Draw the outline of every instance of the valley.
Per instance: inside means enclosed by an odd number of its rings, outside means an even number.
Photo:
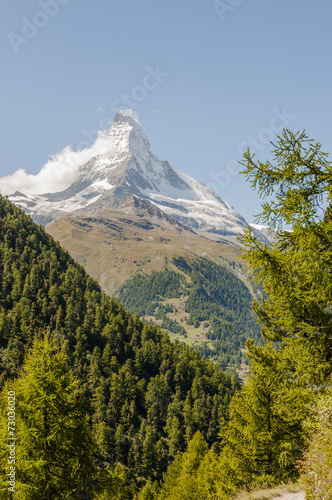
[[[250,302],[255,295],[247,275],[243,269],[240,255],[241,249],[226,240],[217,242],[202,236],[165,214],[156,207],[150,207],[149,213],[139,200],[126,200],[126,211],[112,210],[104,210],[96,217],[68,216],[47,225],[46,230],[98,281],[105,292],[118,298],[132,313],[136,312],[145,320],[159,326],[168,332],[172,339],[178,337],[181,342],[187,343],[200,351],[204,357],[212,359],[225,369],[240,371],[242,366],[248,363],[244,349],[245,339],[251,337],[259,340],[259,330],[250,312]],[[239,286],[249,291],[247,300],[243,308],[246,312],[236,328],[227,329],[227,320],[220,326],[213,323],[213,312],[203,312],[199,318],[192,319],[192,307],[187,305],[193,281],[175,262],[198,261],[200,258],[213,263],[213,271],[219,273],[219,286],[223,293],[229,294],[232,280],[238,280]],[[177,297],[162,295],[168,284],[166,269],[183,276],[187,284]],[[154,273],[158,273],[160,284],[153,295],[148,293],[149,279]],[[203,294],[207,284],[210,271],[205,270],[207,282],[199,284]],[[161,309],[168,304],[172,307],[164,313]],[[218,297],[215,307],[220,307],[222,300]],[[156,303],[159,305],[151,311],[150,303]],[[226,280],[222,276],[222,270],[229,276]],[[144,303],[139,303],[134,297],[142,298]],[[145,287],[144,298],[141,286]],[[249,319],[245,319],[249,313]]]

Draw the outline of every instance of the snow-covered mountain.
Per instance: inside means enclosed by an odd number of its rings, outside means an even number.
[[[124,199],[134,196],[155,205],[169,216],[212,239],[226,239],[235,242],[238,233],[247,227],[246,220],[228,204],[222,200],[209,188],[200,182],[176,169],[166,161],[162,161],[151,151],[149,142],[141,126],[136,119],[124,111],[120,111],[115,116],[112,127],[106,131],[100,132],[95,142],[91,147],[84,150],[82,162],[79,166],[76,180],[67,189],[58,192],[32,195],[17,191],[9,196],[10,200],[19,205],[38,223],[46,224],[69,214],[95,215],[108,208],[118,208]],[[258,230],[257,235],[262,236]]]
[[[267,226],[262,225],[254,223],[250,223],[251,228],[254,230],[258,231],[265,236],[268,241],[272,243],[274,240],[277,233],[278,232],[274,229]]]

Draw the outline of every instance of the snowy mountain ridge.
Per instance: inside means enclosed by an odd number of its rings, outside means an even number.
[[[151,203],[175,219],[212,239],[226,239],[235,242],[239,232],[247,227],[246,220],[228,204],[222,200],[207,186],[171,166],[169,162],[160,160],[150,149],[150,144],[141,126],[134,117],[123,111],[119,111],[115,116],[112,127],[106,131],[100,131],[94,145],[82,151],[82,160],[79,165],[75,181],[66,189],[53,193],[29,194],[18,191],[8,197],[11,201],[21,206],[38,223],[46,224],[67,215],[94,215],[107,208],[118,207],[121,201],[129,197],[135,196]]]

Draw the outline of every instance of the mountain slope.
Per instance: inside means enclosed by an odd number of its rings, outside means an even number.
[[[148,202],[132,196],[121,203],[118,209],[106,209],[93,216],[68,216],[47,225],[46,230],[67,249],[70,253],[100,284],[103,290],[112,295],[116,294],[123,283],[139,271],[146,273],[156,270],[164,270],[165,260],[183,256],[205,256],[219,263],[226,259],[240,263],[239,248],[225,240],[219,243],[197,234],[189,228]]]
[[[100,284],[105,292],[116,295],[124,284],[138,273],[149,274],[154,271],[165,272],[166,260],[181,259],[190,260],[194,257],[206,257],[219,266],[227,266],[231,276],[239,277],[254,297],[253,290],[240,265],[238,233],[247,227],[245,220],[203,184],[173,168],[168,162],[159,160],[151,150],[149,142],[141,126],[135,119],[120,111],[115,117],[113,125],[108,131],[101,132],[93,145],[80,153],[76,180],[64,191],[33,196],[17,193],[10,197],[15,203],[20,204],[38,222],[46,224],[46,230],[70,252]],[[209,347],[213,347],[213,353],[204,345],[205,356],[213,356],[217,350],[220,354],[219,362],[227,360],[238,368],[243,352],[245,338],[256,336],[257,325],[245,319],[250,309],[247,303],[241,322],[226,342],[225,335],[229,329],[226,322],[222,321],[222,331],[212,325],[211,314],[206,320],[208,327],[219,333],[208,338],[201,324],[199,331],[202,335],[202,342],[198,343],[196,338],[198,334],[187,321],[187,303],[190,294],[186,291],[181,304],[173,304],[179,312],[177,320],[170,311],[162,322],[154,315],[147,315],[146,319],[164,327],[171,333],[186,330],[188,337],[186,341],[198,346],[210,339]],[[228,283],[223,282],[223,293],[227,294]],[[223,338],[223,345],[211,342]],[[217,272],[222,276],[224,270],[220,267]],[[132,309],[132,313],[141,311]]]
[[[229,400],[237,387],[236,381],[210,362],[204,361],[198,352],[177,342],[170,342],[168,336],[155,327],[142,323],[137,316],[129,314],[117,300],[109,298],[85,272],[42,228],[37,226],[18,208],[0,196],[0,384],[19,373],[24,355],[33,340],[48,332],[54,336],[60,348],[66,352],[70,364],[79,378],[82,392],[88,399],[92,426],[98,446],[99,459],[103,464],[120,462],[125,466],[128,478],[138,486],[148,477],[159,479],[178,450],[183,450],[196,430],[200,429],[210,445],[217,441],[221,414],[227,418]]]
[[[226,241],[219,243],[199,235],[163,213],[156,206],[147,213],[144,201],[135,198],[126,202],[126,214],[116,210],[106,210],[94,217],[66,217],[48,225],[46,229],[85,267],[107,293],[119,296],[127,308],[168,331],[172,339],[176,338],[202,351],[205,357],[211,357],[224,368],[234,368],[238,371],[245,366],[244,344],[247,337],[258,339],[259,327],[251,312],[250,302],[256,295],[242,266],[239,248]],[[172,297],[162,295],[162,290],[168,288],[170,276],[168,270],[186,277],[186,286],[182,287],[180,295]],[[199,286],[206,311],[200,316],[195,315],[201,307],[192,301],[195,286]],[[232,303],[237,304],[237,294],[240,290],[247,298],[239,310],[233,312]],[[175,263],[185,261],[197,269],[189,275]],[[207,287],[216,287],[220,292],[211,298],[204,292]],[[158,288],[149,287],[154,273],[158,273]],[[226,307],[222,309],[223,297],[230,297]],[[202,267],[202,258],[205,263]]]

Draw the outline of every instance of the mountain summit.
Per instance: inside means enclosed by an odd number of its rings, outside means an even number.
[[[91,147],[85,149],[82,161],[78,168],[76,179],[67,189],[58,192],[33,195],[17,192],[8,197],[11,201],[21,206],[38,223],[46,224],[67,215],[75,215],[94,216],[109,208],[118,208],[126,198],[136,197],[156,206],[169,216],[211,239],[217,240],[221,238],[234,241],[239,232],[247,227],[246,220],[228,204],[222,200],[209,188],[200,182],[176,169],[167,161],[162,161],[151,151],[149,142],[139,122],[125,111],[120,111],[115,115],[112,126],[108,130],[99,132],[97,139]]]

